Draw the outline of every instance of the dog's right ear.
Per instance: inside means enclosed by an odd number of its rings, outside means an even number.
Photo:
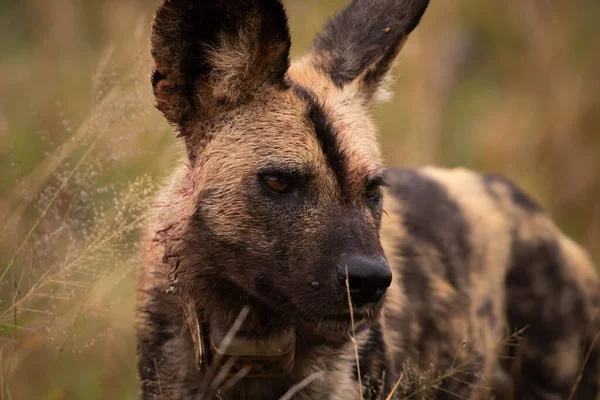
[[[155,16],[151,39],[152,53],[155,63],[152,83],[158,108],[186,139],[189,152],[191,136],[198,136],[198,123],[205,124],[223,109],[229,109],[252,99],[261,92],[286,88],[284,78],[289,65],[290,36],[285,12],[280,0],[165,0]],[[188,129],[191,124],[196,127]]]

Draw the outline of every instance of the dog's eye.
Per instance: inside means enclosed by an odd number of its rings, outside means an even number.
[[[380,184],[377,182],[372,182],[367,185],[365,190],[365,194],[367,198],[367,199],[371,200],[375,199],[379,196],[381,191]]]
[[[291,186],[288,180],[281,177],[275,176],[263,176],[262,178],[267,187],[274,192],[279,193],[284,193],[288,192]]]

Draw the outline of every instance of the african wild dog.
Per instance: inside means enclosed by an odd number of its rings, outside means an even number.
[[[369,109],[380,92],[391,64],[428,5],[428,0],[356,0],[329,22],[304,58],[289,64],[290,39],[284,9],[278,0],[166,0],[156,15],[152,36],[152,52],[156,65],[152,81],[158,107],[186,141],[187,165],[178,169],[164,191],[151,229],[152,243],[139,280],[137,323],[141,397],[195,399],[217,395],[227,399],[277,399],[296,386],[298,399],[357,399],[361,389],[366,398],[384,398],[395,387],[399,398],[412,394],[419,398],[471,398],[566,399],[577,386],[576,399],[594,399],[599,385],[600,346],[595,342],[600,326],[595,316],[600,300],[598,279],[588,256],[557,229],[535,202],[503,177],[436,168],[383,170]],[[350,336],[354,326],[358,350],[358,366]],[[222,341],[236,320],[240,323],[223,346]],[[348,292],[352,299],[354,324],[349,313]]]

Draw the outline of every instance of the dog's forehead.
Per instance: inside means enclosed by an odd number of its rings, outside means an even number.
[[[308,92],[311,101],[316,102],[325,110],[327,120],[335,129],[335,134],[339,144],[349,156],[355,155],[361,155],[356,161],[366,161],[379,158],[379,149],[377,141],[376,128],[372,120],[371,113],[361,96],[361,89],[356,82],[339,87],[321,70],[313,65],[312,57],[308,56],[292,63],[288,73],[288,79],[296,90],[296,94],[301,93],[301,97],[305,97]]]
[[[337,177],[345,180],[364,179],[366,175],[371,175],[381,168],[380,152],[377,140],[376,129],[368,111],[355,92],[345,89],[341,89],[334,86],[313,85],[308,87],[297,86],[292,92],[304,102],[306,110],[306,116],[311,127],[310,134],[319,145],[321,154],[325,154],[325,159],[337,175],[342,171],[345,177]]]
[[[225,145],[235,147],[236,153],[246,156],[255,156],[273,158],[282,158],[282,161],[309,157],[314,158],[318,153],[318,146],[314,139],[314,130],[306,116],[306,106],[300,100],[295,98],[287,92],[278,93],[262,102],[257,102],[246,109],[239,112],[222,127],[219,139]]]
[[[374,126],[367,112],[361,106],[359,102],[351,99],[342,100],[336,92],[330,97],[326,92],[316,93],[310,88],[305,89],[312,94],[310,98],[298,94],[298,90],[292,89],[277,93],[263,102],[258,103],[240,113],[223,127],[220,140],[215,143],[215,148],[225,145],[237,154],[265,163],[309,166],[313,168],[323,168],[332,154],[336,157],[344,157],[339,162],[344,164],[345,168],[351,171],[368,173],[379,168],[379,159],[380,155]]]

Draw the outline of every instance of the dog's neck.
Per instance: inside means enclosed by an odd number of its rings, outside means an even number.
[[[309,325],[297,324],[278,327],[276,313],[259,307],[244,305],[233,309],[229,312],[211,316],[198,306],[195,322],[188,314],[188,325],[191,331],[196,334],[195,344],[199,370],[203,376],[209,375],[225,377],[224,382],[239,381],[229,394],[236,398],[235,393],[254,393],[257,398],[279,398],[289,389],[315,371],[314,364],[324,350],[330,354],[329,362],[338,356],[346,358],[351,344],[350,336],[342,333],[326,335],[314,331]],[[265,315],[271,316],[270,323],[265,324]],[[352,368],[347,371],[348,378],[352,378]]]
[[[347,333],[326,333],[318,332],[308,324],[299,322],[295,324],[281,325],[276,324],[276,313],[263,310],[257,310],[245,304],[238,312],[228,313],[231,317],[223,319],[208,317],[201,309],[199,321],[201,329],[199,331],[202,349],[207,354],[206,358],[222,360],[226,359],[237,358],[241,363],[246,362],[250,364],[267,363],[270,370],[265,376],[269,377],[289,374],[295,363],[296,353],[299,349],[304,355],[313,348],[321,346],[340,347],[351,340]],[[272,317],[273,326],[265,326],[264,319],[257,315],[266,314]],[[249,371],[248,377],[261,377],[260,371]]]
[[[237,374],[245,379],[254,378],[279,378],[284,377],[291,373],[295,363],[296,341],[296,328],[291,326],[286,329],[267,335],[259,335],[255,332],[249,331],[243,322],[249,312],[249,307],[244,307],[232,325],[224,325],[216,321],[209,322],[202,330],[202,349],[206,352],[205,363],[212,363],[232,376]]]

